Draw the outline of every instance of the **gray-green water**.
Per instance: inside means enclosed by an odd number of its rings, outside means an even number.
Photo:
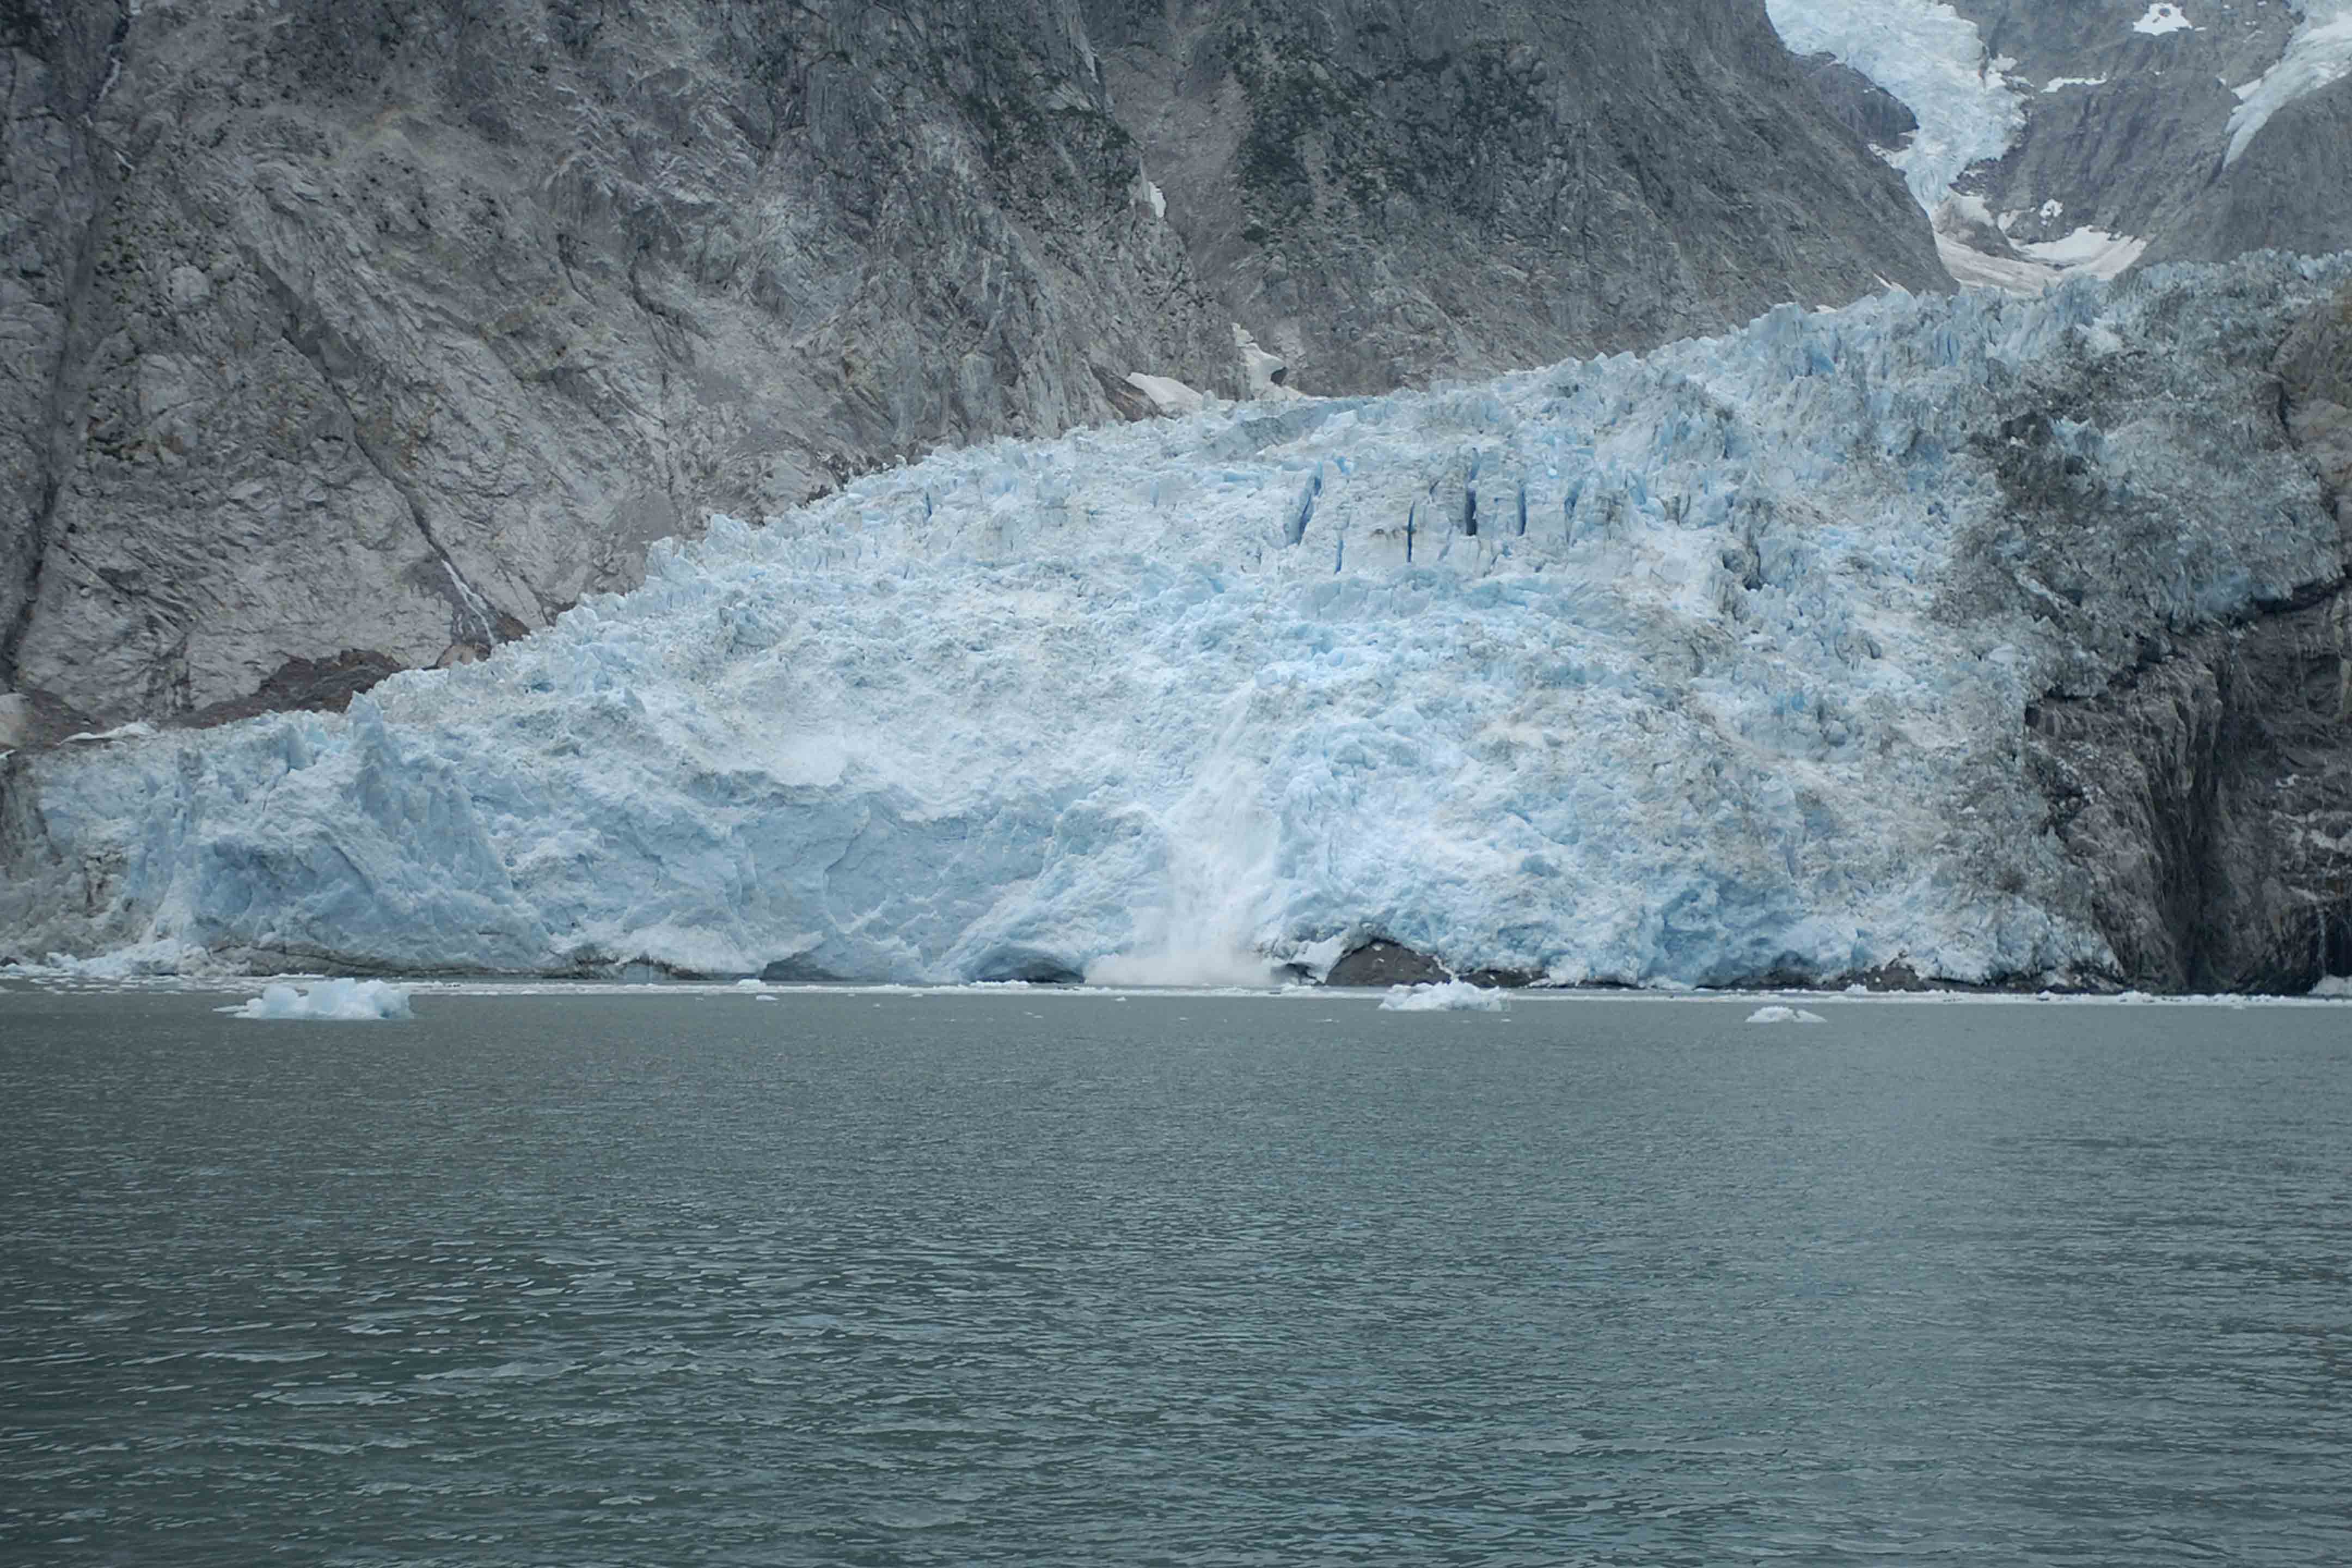
[[[1747,1003],[1523,1000],[1507,1016],[1379,1014],[1369,1000],[974,995],[420,995],[413,1025],[260,1024],[215,1016],[217,997],[8,993],[0,1013],[0,1558],[11,1563],[2328,1563],[2352,1557],[2352,1009],[1820,1004],[1821,1026],[1748,1026]]]

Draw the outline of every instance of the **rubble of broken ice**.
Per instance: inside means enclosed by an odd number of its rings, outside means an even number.
[[[1960,981],[2095,972],[2110,962],[2020,763],[2023,708],[2052,687],[2095,688],[2158,629],[2206,625],[2340,574],[2336,531],[2303,464],[2260,428],[2266,349],[2347,267],[2266,258],[2018,299],[1884,296],[1831,314],[1783,308],[1726,337],[1421,394],[1213,407],[1194,416],[937,455],[757,527],[720,518],[699,544],[660,549],[641,591],[592,601],[482,664],[394,678],[342,717],[290,714],[0,762],[0,955],[187,947],[256,963],[397,972],[590,973],[640,962],[688,973],[931,982],[1072,976],[1216,984],[1328,965],[1377,935],[1455,968],[1517,969],[1559,984],[1719,984],[1795,975],[1832,982],[1891,963]],[[2108,500],[2052,534],[2004,492],[2000,459],[2043,378],[2096,383],[2111,370],[2121,399],[2093,423],[2057,408],[2038,427],[2068,477]]]

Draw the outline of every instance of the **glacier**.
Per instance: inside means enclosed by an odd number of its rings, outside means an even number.
[[[699,542],[658,548],[642,589],[589,600],[484,662],[394,677],[341,715],[288,714],[0,758],[0,955],[194,951],[260,969],[567,975],[653,965],[678,973],[929,983],[1078,978],[1208,984],[1317,973],[1368,939],[1399,942],[1460,973],[1508,969],[1551,983],[1685,985],[1851,978],[1888,964],[1966,982],[2097,973],[2113,963],[2021,758],[2024,710],[2046,691],[2095,691],[2177,634],[2342,578],[2342,543],[2311,471],[2279,437],[2266,357],[2291,319],[2345,283],[2352,263],[2263,257],[2019,298],[1880,296],[1832,313],[1782,307],[1721,338],[1386,397],[1216,405],[1195,416],[936,454],[761,524],[718,517]]]
[[[2024,125],[2024,101],[1986,54],[1977,26],[1940,0],[1768,0],[1767,10],[1775,29],[1792,53],[1828,53],[1867,78],[1910,110],[1920,127],[1907,145],[1886,154],[1923,208],[1933,213],[1969,167],[2003,155]]]

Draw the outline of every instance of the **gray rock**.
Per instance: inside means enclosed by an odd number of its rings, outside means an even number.
[[[2223,259],[2249,250],[2277,249],[2319,255],[2352,247],[2352,79],[2346,79],[2286,105],[2251,140],[2239,160],[2200,188],[2185,212],[2152,245],[2145,261]]]
[[[1238,392],[1228,324],[1195,296],[1182,247],[1140,198],[1134,163],[1066,6],[884,12],[853,5],[588,5],[571,0],[288,0],[280,5],[58,5],[55,26],[16,26],[7,58],[16,86],[5,205],[20,347],[4,391],[12,511],[0,565],[9,626],[0,679],[100,716],[184,712],[255,695],[287,661],[366,650],[424,665],[540,626],[582,595],[636,582],[646,541],[695,527],[706,509],[779,510],[911,450],[1117,416],[1105,386],[1139,369]]]
[[[1355,987],[1440,983],[1451,978],[1451,972],[1427,955],[1381,938],[1360,945],[1342,956],[1326,974],[1324,984],[1330,986]]]
[[[2021,243],[2055,240],[2083,226],[2149,241],[2138,266],[2175,260],[2217,261],[2263,247],[2323,255],[2352,246],[2352,82],[2342,82],[2290,104],[2258,132],[2235,163],[2224,161],[2239,87],[2252,82],[2280,58],[2300,17],[2284,4],[2191,11],[2196,26],[2150,35],[2132,27],[2141,5],[2050,5],[2042,0],[1954,0],[1957,12],[1977,24],[1989,55],[2004,60],[2026,113],[2026,127],[1999,164],[1972,172],[1962,186],[2008,219],[2007,237]]]
[[[1967,183],[1997,212],[2017,214],[2008,231],[2014,241],[2053,240],[2082,226],[2140,238],[2160,235],[2181,216],[2219,167],[2229,117],[2239,102],[2228,88],[2258,76],[2278,58],[2296,20],[2283,5],[2248,6],[2224,24],[2148,35],[2131,26],[2146,6],[2105,4],[2047,5],[2039,0],[1957,0],[1955,10],[1977,24],[1989,56],[2013,61],[2008,72],[2028,118],[2008,157]]]
[[[1894,282],[1918,291],[1950,288],[1921,216],[1897,179],[1831,110],[1771,30],[1759,3],[1651,5],[1486,0],[1440,6],[1351,0],[1308,8],[1268,1],[1087,0],[1087,16],[1121,121],[1131,131],[1204,287],[1288,367],[1288,384],[1316,394],[1358,393],[1652,344],[1747,321],[1775,302],[1842,303]]]
[[[16,0],[0,8],[0,61],[12,107],[0,138],[0,685],[94,720],[240,711],[289,689],[289,668],[447,662],[541,626],[583,595],[638,582],[648,540],[697,529],[709,508],[761,516],[921,449],[1152,413],[1131,374],[1234,396],[1251,384],[1232,326],[1245,324],[1309,391],[1381,387],[1724,327],[1779,300],[1843,300],[1876,284],[1942,287],[1925,227],[1885,172],[1801,84],[1754,0],[1421,8],[1362,0],[1307,13],[1255,0],[873,7],[840,0]]]
[[[1799,57],[1801,70],[1840,123],[1868,145],[1893,151],[1902,148],[1918,131],[1918,121],[1910,109],[1864,75],[1827,53]]]

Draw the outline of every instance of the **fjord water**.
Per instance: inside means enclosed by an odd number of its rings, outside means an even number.
[[[49,1563],[2318,1563],[2351,1547],[2352,1008],[1816,1002],[1821,1026],[1750,1026],[1748,1002],[1525,998],[1504,1016],[1381,1014],[1366,996],[788,994],[776,1001],[634,991],[418,995],[413,1024],[253,1023],[217,1016],[218,996],[13,993],[0,1009],[0,1559]]]

